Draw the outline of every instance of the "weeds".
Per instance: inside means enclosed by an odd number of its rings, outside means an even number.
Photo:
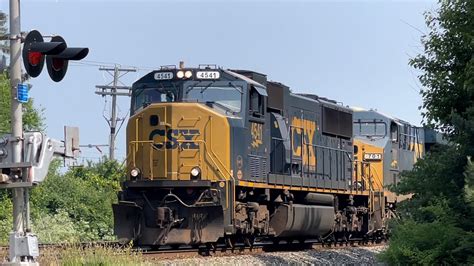
[[[42,249],[39,261],[40,265],[117,265],[150,265],[146,263],[142,255],[138,252],[130,247],[118,248],[113,246],[101,245],[96,245],[92,244],[88,246],[68,245],[66,244],[59,248],[50,248]]]

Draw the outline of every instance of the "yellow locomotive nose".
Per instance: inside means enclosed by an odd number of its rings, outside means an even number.
[[[128,149],[127,153],[128,173],[130,173],[130,179],[138,178],[152,180],[160,179],[177,180],[187,180],[198,179],[213,181],[229,180],[231,175],[230,170],[230,128],[226,117],[201,104],[195,103],[160,103],[149,105],[130,119],[127,128]],[[134,175],[135,169],[139,169],[139,174]]]

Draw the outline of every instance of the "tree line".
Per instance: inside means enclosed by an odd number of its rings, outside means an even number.
[[[424,125],[434,128],[443,133],[449,142],[446,146],[438,147],[417,163],[412,171],[403,174],[401,181],[393,190],[401,194],[414,194],[409,200],[402,202],[399,209],[402,219],[392,224],[393,230],[388,249],[381,255],[381,259],[391,264],[403,265],[408,264],[474,264],[474,166],[471,160],[474,153],[474,1],[464,0],[460,1],[440,1],[436,11],[424,13],[428,31],[421,39],[423,52],[410,60],[409,64],[419,71],[419,80],[423,88],[420,92],[423,100],[421,108]]]

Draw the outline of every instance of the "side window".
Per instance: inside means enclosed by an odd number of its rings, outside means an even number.
[[[390,129],[391,135],[391,139],[393,143],[397,143],[398,141],[398,127],[396,123],[391,123]]]
[[[408,140],[409,142],[408,136],[409,132],[408,131],[408,126],[406,125],[402,126],[404,127],[400,127],[401,132],[400,135],[400,148],[403,149],[407,150],[408,148]]]
[[[264,97],[259,93],[258,93],[256,89],[252,87],[250,91],[249,112],[251,116],[255,117],[260,118],[264,116]]]
[[[379,122],[375,124],[375,135],[380,136],[385,136],[387,135],[386,130],[386,124],[382,122],[383,123]]]
[[[409,149],[409,126],[405,125],[404,128],[404,149],[407,150]]]
[[[353,123],[353,134],[355,135],[359,135],[361,134],[360,130],[361,132],[361,124],[360,122],[357,122]]]

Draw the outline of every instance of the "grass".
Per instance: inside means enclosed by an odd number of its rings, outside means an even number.
[[[49,265],[53,266],[58,265],[99,265],[103,266],[110,265],[152,265],[146,261],[140,253],[130,248],[132,247],[119,248],[111,246],[99,245],[82,246],[71,244],[66,244],[58,247],[52,247],[42,248],[40,251],[40,256],[38,259],[39,265]],[[8,251],[4,250],[0,250],[0,263],[8,257]]]

